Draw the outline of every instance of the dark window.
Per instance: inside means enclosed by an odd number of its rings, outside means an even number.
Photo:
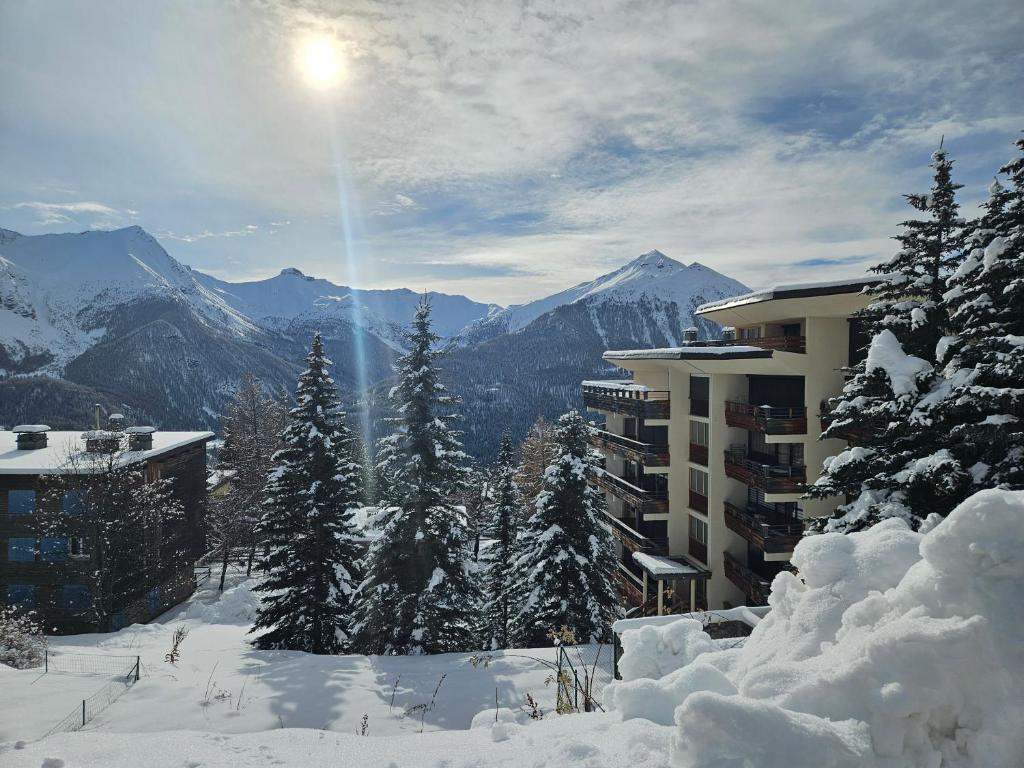
[[[89,556],[87,551],[85,538],[81,537],[71,537],[69,544],[69,555],[73,558],[85,558]]]
[[[78,612],[86,610],[90,608],[92,604],[92,600],[90,588],[85,585],[70,585],[63,585],[62,592],[62,607],[67,610]]]
[[[698,400],[709,400],[709,378],[705,376],[700,376],[690,375],[690,398]]]
[[[36,588],[32,585],[26,585],[12,584],[7,587],[7,602],[8,606],[22,609],[30,609],[35,607],[35,596]]]
[[[68,556],[69,545],[67,537],[46,537],[41,540],[41,559],[45,561],[56,562],[62,562],[67,560]]]
[[[870,342],[870,337],[866,331],[862,320],[854,318],[849,320],[849,344],[848,363],[851,368],[866,359],[867,354],[867,348]]]
[[[8,548],[7,559],[11,562],[34,562],[36,557],[36,538],[10,538],[8,541]]]
[[[800,324],[782,324],[782,335],[786,337],[798,337],[800,334]]]
[[[36,499],[36,492],[33,490],[12,490],[8,492],[8,514],[30,514],[35,511]]]
[[[82,494],[78,491],[68,491],[63,494],[63,503],[62,505],[63,513],[67,515],[77,515],[82,514],[85,510],[85,503]]]

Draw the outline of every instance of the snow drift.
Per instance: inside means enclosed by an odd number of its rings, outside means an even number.
[[[802,540],[792,557],[801,574],[780,573],[773,583],[770,614],[755,628],[743,647],[716,652],[698,639],[699,623],[688,620],[624,633],[623,681],[612,686],[609,697],[625,719],[643,718],[667,724],[670,711],[675,724],[672,753],[674,764],[691,768],[721,766],[836,768],[954,768],[1024,765],[1024,612],[1020,596],[1024,589],[1024,492],[986,490],[970,498],[926,534],[912,532],[902,520],[889,519],[864,532],[849,535],[825,534]]]

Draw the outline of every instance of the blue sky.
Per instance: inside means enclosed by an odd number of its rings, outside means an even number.
[[[290,266],[340,283],[448,291],[502,304],[527,301],[594,277],[654,247],[686,263],[697,260],[751,285],[852,276],[891,253],[897,225],[908,213],[900,195],[927,187],[929,156],[944,134],[970,214],[1024,123],[1024,9],[1017,0],[974,2],[523,2],[453,4],[436,2],[53,2],[0,0],[0,226],[31,234],[141,224],[179,260],[227,279],[256,279]],[[296,65],[297,50],[311,35],[329,37],[340,51],[344,77],[334,88],[311,89]]]

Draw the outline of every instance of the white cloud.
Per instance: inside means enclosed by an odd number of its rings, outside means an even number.
[[[29,202],[19,202],[7,208],[29,210],[36,213],[38,225],[44,227],[66,224],[79,224],[84,220],[89,219],[91,228],[104,228],[118,226],[136,217],[138,212],[130,209],[119,210],[105,204],[93,201],[84,201],[61,203],[33,201]]]

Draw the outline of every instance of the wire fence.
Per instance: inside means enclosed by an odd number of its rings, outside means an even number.
[[[78,731],[118,699],[140,679],[141,665],[139,656],[108,656],[96,654],[56,653],[47,651],[45,672],[60,672],[72,674],[94,674],[113,678],[98,691],[86,698],[59,722],[44,734],[42,739],[57,733]]]
[[[558,650],[556,682],[556,709],[559,713],[604,711],[602,701],[604,688],[613,679],[614,659],[612,646],[605,644],[594,645],[559,645]]]

